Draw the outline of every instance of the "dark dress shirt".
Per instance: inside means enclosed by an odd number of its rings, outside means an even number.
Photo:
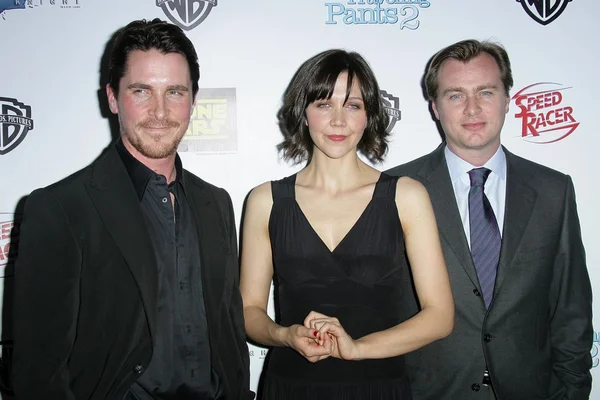
[[[147,369],[130,389],[124,399],[155,400],[217,399],[220,395],[219,379],[211,367],[208,331],[201,275],[201,266],[196,225],[191,205],[187,198],[180,157],[175,157],[176,179],[168,185],[166,176],[157,174],[133,157],[119,140],[116,146],[138,195],[144,217],[152,242],[158,266],[157,333],[153,341],[153,353],[151,361]],[[171,195],[175,198],[173,205]]]

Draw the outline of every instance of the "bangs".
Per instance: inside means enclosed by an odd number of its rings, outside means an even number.
[[[346,91],[345,102],[349,98],[352,86],[356,75],[354,70],[355,69],[346,65],[337,65],[330,68],[324,68],[319,71],[316,71],[316,75],[310,83],[306,93],[306,105],[310,104],[318,100],[330,99],[333,94],[338,77],[345,72],[347,73]],[[362,94],[362,86],[360,89]]]
[[[385,111],[382,101],[378,84],[373,72],[368,64],[360,54],[339,49],[330,49],[322,52],[305,61],[296,72],[285,90],[283,97],[283,103],[277,113],[278,125],[285,139],[277,147],[285,160],[291,160],[296,164],[305,161],[311,163],[314,145],[308,128],[306,112],[308,106],[316,101],[328,100],[332,98],[337,80],[343,72],[347,73],[344,104],[350,97],[353,84],[357,83],[367,116],[367,124],[362,137],[357,146],[357,150],[373,162],[382,161],[387,149],[387,130],[389,117]]]

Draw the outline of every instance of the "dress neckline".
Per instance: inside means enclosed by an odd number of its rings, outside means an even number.
[[[329,254],[335,254],[338,249],[342,246],[356,229],[356,228],[362,221],[373,203],[377,189],[381,182],[384,173],[380,173],[379,177],[375,184],[371,198],[354,223],[332,250],[325,242],[314,228],[311,222],[296,199],[296,180],[297,174],[291,175],[292,196],[295,204],[302,218],[308,226],[311,233],[321,244]]]

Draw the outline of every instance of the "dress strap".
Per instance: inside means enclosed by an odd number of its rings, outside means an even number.
[[[396,192],[396,186],[398,177],[392,176],[385,173],[381,173],[380,177],[376,185],[373,196],[375,198],[390,198],[394,199]]]
[[[296,174],[295,174],[279,180],[271,181],[271,185],[272,197],[274,202],[280,199],[291,198],[295,198],[295,186]]]

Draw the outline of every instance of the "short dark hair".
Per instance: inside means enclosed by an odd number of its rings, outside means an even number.
[[[156,18],[150,21],[144,19],[131,22],[117,32],[110,53],[108,65],[108,82],[114,92],[118,94],[120,79],[124,76],[129,54],[134,50],[148,51],[154,48],[164,54],[175,53],[183,55],[188,63],[192,85],[192,92],[195,97],[198,90],[198,82],[200,74],[197,54],[193,44],[179,27]]]
[[[488,41],[481,41],[470,39],[457,42],[437,52],[432,58],[428,67],[424,80],[425,90],[429,100],[433,101],[436,99],[439,86],[439,71],[443,63],[447,60],[451,59],[463,62],[467,62],[484,53],[488,54],[494,59],[500,70],[500,77],[503,84],[506,95],[508,96],[514,82],[513,81],[510,62],[507,52],[500,44]]]
[[[367,126],[357,148],[363,154],[372,162],[381,162],[388,148],[386,128],[389,120],[380,96],[380,89],[373,72],[368,64],[360,54],[337,49],[332,49],[320,53],[305,61],[296,72],[284,93],[281,107],[277,113],[278,123],[284,139],[277,147],[279,151],[283,153],[283,158],[298,163],[311,160],[314,146],[306,122],[306,109],[313,101],[331,98],[337,79],[342,72],[348,72],[346,99],[348,99],[354,78],[358,80],[367,116]]]

